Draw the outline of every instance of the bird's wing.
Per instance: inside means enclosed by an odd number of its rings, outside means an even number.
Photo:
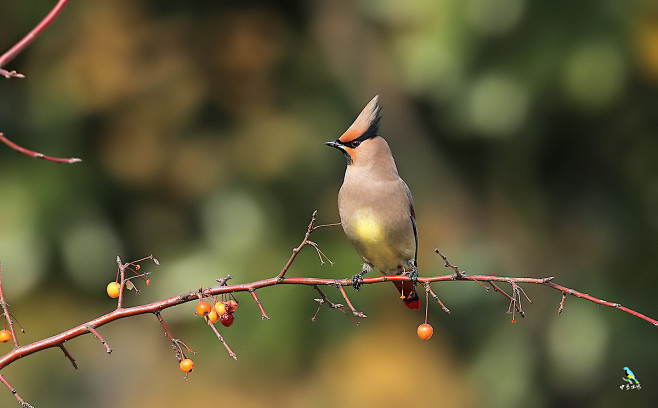
[[[409,201],[409,214],[412,224],[414,234],[415,244],[415,252],[414,261],[417,268],[418,242],[418,236],[416,219],[414,206],[413,199],[411,192],[408,186],[404,181],[405,180],[400,179],[402,185],[406,195]]]

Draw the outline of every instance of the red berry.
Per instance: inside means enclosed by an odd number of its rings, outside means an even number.
[[[433,334],[433,330],[432,326],[426,323],[419,325],[417,329],[417,333],[420,339],[427,340],[431,338]]]
[[[194,367],[194,362],[190,359],[185,359],[181,361],[179,365],[180,368],[183,372],[188,373],[192,371]]]
[[[201,316],[207,316],[210,312],[212,310],[212,306],[207,302],[202,300],[197,304],[196,309],[196,313]]]
[[[12,337],[10,331],[3,329],[4,330],[0,330],[0,342],[4,343],[9,341]]]
[[[226,302],[226,306],[227,312],[232,313],[236,311],[238,306],[238,304],[235,300],[231,299]]]
[[[221,323],[225,326],[228,327],[232,325],[235,319],[233,313],[224,313],[220,318]]]

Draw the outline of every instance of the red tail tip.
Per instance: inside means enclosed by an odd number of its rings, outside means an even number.
[[[420,308],[420,299],[416,298],[416,299],[410,301],[406,301],[405,299],[404,303],[406,304],[406,306],[413,310],[419,310]]]

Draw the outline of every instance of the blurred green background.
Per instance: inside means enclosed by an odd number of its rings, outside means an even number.
[[[338,222],[336,198],[345,167],[343,156],[322,144],[339,136],[374,95],[380,93],[384,114],[381,129],[416,200],[420,240],[419,262],[422,275],[449,273],[433,250],[438,247],[468,273],[555,278],[557,282],[656,317],[658,222],[658,6],[654,1],[401,0],[235,1],[192,2],[115,0],[71,2],[44,35],[6,67],[26,74],[26,80],[0,80],[0,131],[18,144],[50,155],[83,158],[82,164],[62,165],[31,159],[0,146],[0,252],[5,291],[14,314],[29,331],[19,339],[24,344],[53,335],[111,310],[116,303],[105,295],[105,285],[115,277],[117,254],[127,261],[154,253],[162,266],[150,266],[152,286],[126,298],[131,306],[212,285],[217,277],[233,274],[235,284],[275,276],[301,239],[313,210],[319,209],[319,223]],[[199,352],[191,378],[185,382],[157,320],[152,315],[128,319],[98,329],[115,351],[109,357],[97,341],[88,335],[66,345],[81,366],[76,372],[58,349],[41,352],[1,370],[27,400],[40,407],[160,407],[204,404],[245,407],[440,406],[453,407],[658,406],[657,332],[648,322],[575,298],[567,299],[563,315],[556,315],[561,293],[544,287],[523,286],[535,303],[525,306],[527,317],[512,325],[505,298],[476,284],[457,282],[433,285],[453,314],[446,316],[434,302],[429,307],[435,337],[422,343],[414,332],[425,316],[405,309],[392,286],[376,285],[349,292],[354,303],[369,316],[357,326],[340,312],[324,310],[312,324],[316,293],[308,287],[271,287],[258,292],[272,320],[264,321],[248,295],[241,294],[235,325],[221,331],[240,359],[234,362],[189,304],[163,312],[175,335]],[[312,248],[305,248],[288,275],[348,278],[360,269],[360,260],[339,228],[317,230],[313,238],[336,264],[321,266]],[[0,6],[0,49],[7,50],[42,18],[56,1],[4,1]],[[620,391],[623,366],[630,366],[643,386],[641,391]],[[15,406],[12,395],[0,389],[0,406]],[[326,290],[335,302],[341,299],[336,291]]]

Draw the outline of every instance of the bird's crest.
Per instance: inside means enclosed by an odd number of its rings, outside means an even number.
[[[381,115],[381,108],[379,104],[379,95],[376,95],[365,107],[353,123],[339,139],[341,142],[346,143],[358,139],[360,142],[377,136]]]

